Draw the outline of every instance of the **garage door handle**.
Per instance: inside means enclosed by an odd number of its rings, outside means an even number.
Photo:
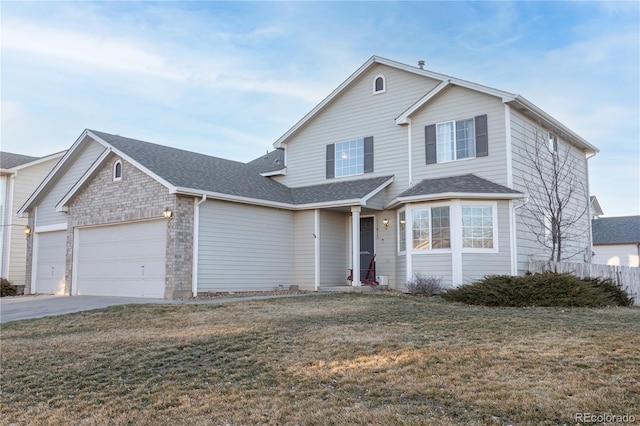
[[[143,264],[141,267],[142,276],[144,276],[144,274],[145,268],[144,270],[145,266]]]

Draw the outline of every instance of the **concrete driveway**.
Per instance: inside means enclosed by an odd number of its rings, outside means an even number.
[[[174,300],[101,296],[57,296],[45,295],[6,297],[0,298],[0,323],[59,315],[104,308],[115,305],[138,304],[180,304],[227,303],[250,300],[258,300],[281,297],[292,297],[303,296],[307,294],[299,294],[297,295],[255,296],[222,298],[203,300]]]

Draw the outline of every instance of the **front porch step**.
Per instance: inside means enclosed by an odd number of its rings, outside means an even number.
[[[358,286],[360,287],[352,286],[331,286],[329,287],[319,287],[318,292],[321,293],[335,293],[358,292],[369,292],[375,289],[369,286]]]

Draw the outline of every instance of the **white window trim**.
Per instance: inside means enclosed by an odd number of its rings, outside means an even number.
[[[113,163],[112,170],[112,177],[114,182],[122,180],[123,172],[123,165],[122,161],[119,159]],[[120,166],[120,175],[118,178],[116,175],[116,171],[118,163]]]
[[[477,153],[475,153],[475,141],[476,137],[475,116],[473,117],[468,117],[454,120],[450,120],[439,122],[435,124],[436,128],[436,163],[441,164],[460,161],[471,160],[477,158]],[[461,159],[455,158],[449,160],[439,161],[438,156],[439,152],[438,147],[439,147],[438,132],[438,125],[444,124],[452,122],[453,124],[454,146],[453,153],[455,157],[457,157],[457,147],[456,126],[456,122],[467,121],[472,119],[474,122],[474,133],[473,137],[474,149],[474,156],[466,157]]]
[[[411,238],[407,243],[411,245],[411,254],[422,255],[442,254],[451,253],[453,244],[451,232],[453,222],[451,220],[452,206],[450,202],[438,202],[436,203],[429,203],[415,204],[411,205],[412,214],[411,215],[412,219],[410,224]],[[439,207],[449,207],[449,218],[450,222],[449,229],[450,248],[431,248],[432,243],[431,238],[433,234],[432,231],[432,219],[430,211],[429,223],[430,249],[413,249],[413,211],[421,209],[432,208],[436,208]]]
[[[387,89],[386,81],[386,77],[382,74],[377,74],[373,79],[372,90],[374,95],[379,94],[385,93]],[[382,78],[383,84],[383,89],[381,90],[376,91],[376,82],[378,78]]]
[[[365,174],[364,171],[364,137],[359,138],[346,140],[339,142],[334,143],[334,179],[338,179],[347,177],[360,176]],[[363,145],[362,150],[363,148],[362,165],[363,171],[359,173],[340,175],[338,175],[338,148],[337,148],[339,144],[347,143],[353,141],[358,141],[363,140]]]
[[[460,221],[461,238],[463,229],[462,216],[462,207],[485,207],[490,206],[492,209],[493,248],[465,248],[461,240],[462,253],[499,253],[499,240],[498,217],[497,219],[498,211],[498,203],[495,201],[467,201],[461,203],[460,212],[461,210]]]
[[[398,226],[397,227],[397,254],[402,256],[406,255],[407,249],[407,241],[406,237],[407,233],[407,227],[408,223],[407,219],[406,208],[401,208],[397,213],[396,217]],[[405,241],[405,246],[404,250],[401,250],[400,245],[400,236],[402,231],[401,228],[401,221],[400,216],[401,212],[405,214],[404,224],[405,228],[404,227]]]

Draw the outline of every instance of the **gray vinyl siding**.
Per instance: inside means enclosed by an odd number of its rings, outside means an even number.
[[[443,286],[444,287],[452,287],[452,257],[451,253],[427,253],[423,254],[412,254],[412,266],[413,274],[420,273],[427,277],[440,278]]]
[[[265,291],[277,289],[280,284],[287,288],[294,283],[294,277],[292,261],[294,253],[293,213],[282,210],[218,201],[208,201],[200,206],[200,215],[198,261],[198,292],[255,291]]]
[[[395,261],[395,279],[392,285],[390,281],[390,288],[392,288],[403,291],[406,290],[406,255],[397,255]]]
[[[292,257],[294,260],[293,269],[295,272],[295,282],[302,290],[315,290],[315,240],[314,233],[316,232],[315,227],[315,210],[301,211],[294,213],[293,221],[295,230],[294,235],[294,253]]]
[[[28,221],[27,217],[21,218],[16,216],[17,212],[31,195],[42,181],[61,158],[54,158],[54,159],[40,163],[18,170],[14,180],[13,191],[12,209],[10,218],[11,228],[11,235],[9,251],[8,278],[12,283],[19,285],[26,285],[26,264],[27,242],[23,230]]]
[[[319,235],[320,241],[320,286],[337,286],[346,285],[347,281],[349,235],[348,220],[349,216],[343,213],[327,211],[320,211],[320,231]]]
[[[505,132],[505,118],[504,106],[499,98],[460,87],[455,86],[447,89],[439,96],[414,115],[411,126],[413,183],[417,183],[424,179],[431,179],[472,173],[478,176],[502,185],[507,185],[506,149]],[[425,126],[447,121],[467,119],[487,114],[489,155],[485,157],[481,157],[458,160],[442,163],[426,164],[425,139]]]
[[[407,128],[396,124],[394,119],[437,85],[437,81],[382,65],[376,65],[368,72],[362,75],[356,82],[315,117],[286,143],[287,161],[287,175],[275,178],[281,182],[292,187],[324,183],[332,181],[389,175],[396,175],[387,197],[393,197],[408,187]],[[327,180],[326,175],[326,145],[367,136],[374,136],[374,172],[356,176]],[[386,79],[386,93],[373,95],[373,78],[379,74],[384,74]]]
[[[524,181],[536,179],[531,173],[531,167],[527,163],[524,153],[525,145],[533,143],[536,128],[547,131],[512,109],[511,114],[511,129],[513,145],[512,155],[513,171],[513,188],[528,195]],[[534,232],[524,221],[526,205],[516,209],[516,220],[518,272],[523,274],[528,268],[529,258],[546,259],[550,256],[550,250],[537,241],[536,233],[543,235],[545,231],[541,228]],[[586,193],[575,195],[569,209],[585,209],[585,213],[582,221],[575,225],[575,233],[580,236],[563,243],[563,254],[576,253],[575,257],[571,261],[582,262],[588,247],[591,247],[589,227],[590,223],[589,209],[584,208],[588,201],[588,197]],[[588,182],[586,158],[585,153],[576,148],[571,146],[574,167],[584,184]],[[570,145],[559,137],[558,142],[559,146],[566,147]],[[516,201],[516,206],[523,203]]]
[[[78,155],[78,156],[61,176],[59,181],[49,190],[37,207],[36,226],[42,226],[66,223],[67,219],[65,212],[56,212],[55,207],[73,186],[84,174],[105,149],[101,144],[91,141]]]
[[[389,286],[395,289],[396,281],[396,273],[397,241],[396,237],[397,233],[397,215],[395,211],[383,211],[377,213],[375,222],[376,230],[376,240],[375,244],[376,250],[376,274],[380,276],[387,276],[389,281]],[[386,229],[383,223],[384,219],[389,219],[389,225]]]
[[[366,207],[371,209],[382,210],[384,207],[386,203],[387,197],[387,189],[383,190],[379,193],[371,198],[366,202]]]
[[[468,283],[482,278],[488,275],[511,275],[510,234],[509,209],[509,205],[508,201],[500,201],[497,206],[498,244],[498,253],[465,253],[463,248],[462,258],[463,278],[463,283]]]

